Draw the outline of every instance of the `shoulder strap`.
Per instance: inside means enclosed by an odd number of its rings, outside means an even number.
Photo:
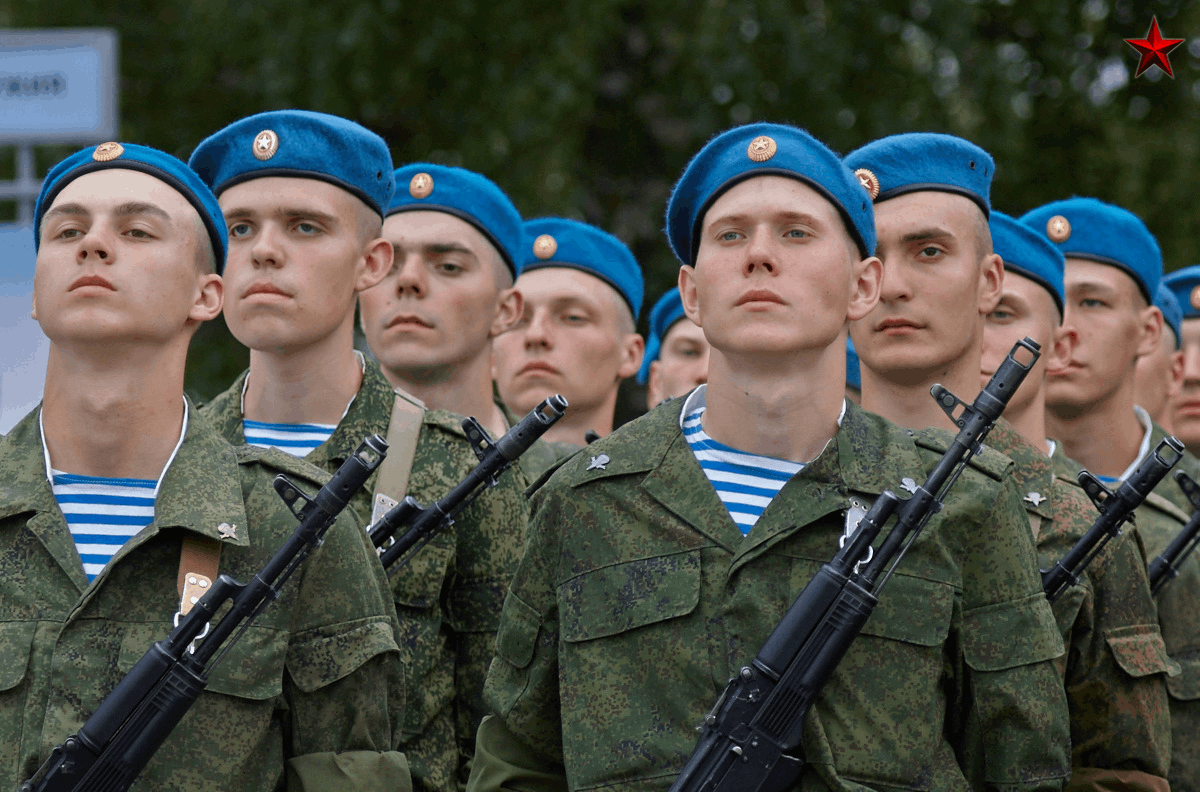
[[[426,407],[422,401],[397,388],[386,439],[389,446],[388,453],[378,470],[371,520],[372,526],[384,514],[397,504],[406,493],[414,459],[419,434]]]
[[[217,576],[221,551],[221,542],[208,537],[189,533],[182,538],[180,561],[177,579],[177,589],[181,597],[180,614],[185,616],[191,608],[212,585]]]

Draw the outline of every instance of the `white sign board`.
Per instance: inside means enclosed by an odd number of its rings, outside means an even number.
[[[118,73],[116,32],[104,29],[64,29],[60,30],[0,30],[0,141],[10,144],[24,140],[32,142],[88,142],[117,138],[117,91]]]
[[[0,225],[0,352],[0,433],[6,433],[39,403],[42,398],[49,344],[38,323],[30,318],[32,304],[33,276],[36,257],[30,227]]]

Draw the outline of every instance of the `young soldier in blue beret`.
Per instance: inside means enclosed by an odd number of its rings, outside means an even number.
[[[1182,313],[1178,302],[1166,284],[1165,279],[1159,285],[1154,302],[1163,315],[1164,327],[1158,349],[1153,353],[1139,357],[1135,368],[1135,403],[1145,410],[1153,422],[1162,427],[1168,433],[1175,434],[1171,417],[1170,403],[1181,394],[1184,374],[1184,364],[1181,343]]]
[[[43,403],[0,442],[0,640],[6,654],[0,704],[1,785],[12,790],[35,771],[51,749],[80,727],[136,661],[171,630],[189,590],[180,590],[187,578],[225,574],[248,583],[295,531],[296,519],[270,485],[279,472],[315,492],[324,473],[280,451],[231,446],[198,417],[183,391],[186,350],[197,327],[221,312],[227,236],[218,202],[198,176],[171,155],[143,146],[110,142],[73,154],[50,170],[36,204],[34,315],[51,341]],[[395,615],[376,556],[350,514],[341,516],[298,572],[213,670],[209,685],[139,776],[136,788],[205,790],[408,789],[410,784],[403,755],[391,750],[403,707]]]
[[[192,156],[192,164],[217,193],[231,233],[226,319],[234,336],[251,348],[250,368],[204,410],[204,417],[232,442],[279,446],[327,470],[335,470],[366,436],[375,432],[389,437],[390,455],[351,504],[364,526],[371,520],[373,495],[397,500],[408,494],[427,504],[443,496],[477,464],[457,415],[443,410],[424,410],[416,398],[395,391],[378,366],[353,348],[353,324],[357,297],[386,276],[393,266],[393,245],[381,236],[383,216],[392,199],[394,179],[390,155],[382,139],[354,122],[325,114],[290,110],[259,114],[236,122],[203,141]],[[510,475],[445,528],[390,580],[401,631],[401,658],[407,684],[405,718],[395,737],[408,755],[418,789],[453,790],[470,756],[474,727],[482,716],[479,700],[502,600],[522,545],[527,512],[522,493],[526,483]]]
[[[544,435],[546,440],[582,447],[590,431],[602,437],[611,432],[619,382],[638,373],[645,345],[635,329],[642,302],[644,286],[640,267],[628,248],[615,237],[593,226],[567,219],[545,218],[526,221],[522,256],[522,273],[516,284],[525,301],[521,317],[511,331],[496,339],[494,375],[502,400],[519,413],[527,411],[551,394],[560,393],[570,402],[569,412]]]
[[[636,380],[647,387],[647,406],[651,409],[666,399],[683,396],[699,385],[706,383],[709,346],[700,328],[686,319],[680,295],[676,287],[662,295],[652,308],[649,321],[650,331],[642,364]]]
[[[1165,790],[1170,759],[1170,725],[1165,678],[1174,669],[1169,666],[1150,591],[1144,554],[1136,530],[1130,527],[1087,567],[1080,580],[1054,603],[1053,608],[1068,651],[1056,661],[1066,688],[1071,715],[1073,766],[1070,788]],[[1062,254],[1046,239],[1008,215],[992,210],[989,223],[995,252],[1003,258],[1005,269],[1002,297],[985,324],[981,378],[986,383],[1018,339],[1030,337],[1040,344],[1044,353],[1005,408],[1005,418],[988,437],[988,444],[1014,459],[1014,469],[1037,544],[1040,569],[1051,569],[1089,529],[1098,512],[1072,477],[1055,473],[1051,454],[1062,458],[1061,445],[1047,439],[1045,424],[1045,371],[1069,357],[1073,336],[1062,324],[1064,294]]]
[[[1174,435],[1185,443],[1192,454],[1200,454],[1200,265],[1194,265],[1171,273],[1164,278],[1164,282],[1176,299],[1181,311],[1181,320],[1179,328],[1180,346],[1183,359],[1183,373],[1180,393],[1173,399],[1170,406],[1171,425]]]
[[[1020,218],[1022,222],[1055,244],[1065,257],[1065,326],[1076,338],[1069,356],[1047,370],[1046,403],[1047,433],[1062,445],[1069,464],[1063,472],[1072,477],[1082,466],[1111,484],[1120,481],[1165,435],[1134,402],[1134,374],[1137,358],[1157,351],[1163,324],[1161,311],[1151,303],[1162,274],[1162,261],[1157,242],[1141,220],[1127,210],[1092,198],[1077,197],[1036,208]],[[1200,789],[1200,664],[1194,652],[1200,644],[1200,619],[1194,605],[1200,594],[1200,564],[1191,563],[1157,598],[1159,624],[1170,657],[1182,666],[1182,673],[1167,679],[1172,729],[1172,760],[1168,778],[1173,788]],[[1136,512],[1137,529],[1151,558],[1160,553],[1181,528],[1191,510],[1175,482],[1168,476]],[[1186,458],[1176,466],[1188,470],[1195,463]]]
[[[699,724],[731,677],[752,658],[803,586],[836,551],[847,529],[847,509],[930,469],[942,453],[941,438],[908,432],[847,402],[844,395],[846,322],[866,315],[878,299],[880,272],[870,200],[834,153],[802,130],[772,123],[733,128],[709,142],[686,168],[668,204],[666,232],[682,266],[678,284],[687,315],[711,343],[708,383],[623,426],[565,463],[534,496],[530,540],[508,597],[484,696],[494,715],[481,724],[469,789],[666,789],[691,753]],[[1050,661],[1063,647],[1035,573],[1033,550],[1006,460],[985,451],[925,529],[882,593],[880,603],[807,717],[803,749],[807,764],[798,789],[1058,789],[1070,769],[1064,692]]]

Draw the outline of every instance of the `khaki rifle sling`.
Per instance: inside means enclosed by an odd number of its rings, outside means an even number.
[[[222,544],[215,539],[193,534],[187,534],[182,538],[180,561],[177,579],[177,589],[181,597],[180,614],[185,616],[193,605],[211,588],[213,582],[217,577]]]
[[[418,438],[426,407],[422,401],[398,389],[395,400],[387,433],[388,453],[378,470],[371,519],[372,526],[405,496],[415,456]]]

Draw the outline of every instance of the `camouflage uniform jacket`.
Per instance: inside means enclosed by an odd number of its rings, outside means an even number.
[[[182,535],[198,534],[222,541],[220,571],[246,583],[263,567],[296,528],[297,521],[270,485],[280,471],[312,493],[321,472],[276,450],[233,448],[200,421],[190,420],[186,436],[161,483],[153,523],[127,542],[90,585],[47,476],[36,409],[0,443],[0,696],[0,743],[3,754],[0,788],[13,789],[36,770],[55,745],[77,729],[150,646],[170,633],[179,602],[176,584]],[[404,700],[397,656],[397,625],[378,563],[352,517],[343,514],[281,592],[214,669],[207,688],[153,758],[133,790],[282,790],[311,788],[335,775],[351,788],[384,790],[409,784],[403,755],[390,750]],[[356,764],[362,773],[358,787],[338,770],[352,771]],[[218,536],[222,522],[234,526],[233,537]]]
[[[1195,510],[1174,478],[1174,472],[1180,470],[1184,472],[1193,480],[1200,484],[1200,461],[1189,451],[1185,450],[1182,457],[1172,472],[1161,481],[1154,491],[1176,506],[1184,513],[1189,515]],[[1153,422],[1151,431],[1150,448],[1154,449],[1169,434],[1159,425]]]
[[[1169,582],[1157,598],[1158,621],[1170,657],[1183,671],[1167,680],[1172,731],[1171,767],[1168,777],[1172,790],[1200,792],[1200,612],[1195,605],[1200,599],[1200,564],[1193,555],[1182,568],[1178,578]],[[1144,542],[1147,557],[1152,558],[1161,553],[1186,522],[1187,515],[1160,494],[1161,483],[1137,511],[1135,517],[1138,533]],[[1061,445],[1056,451],[1056,470],[1063,470],[1073,477],[1081,467],[1061,453]]]
[[[532,484],[536,482],[547,472],[578,452],[583,447],[563,442],[548,441],[540,437],[521,457],[517,463],[523,472],[526,481]],[[525,416],[518,416],[495,394],[495,402],[503,414],[509,428],[515,425]]]
[[[1165,790],[1170,758],[1170,726],[1165,679],[1171,668],[1157,623],[1156,608],[1150,593],[1145,558],[1136,531],[1126,530],[1122,536],[1109,542],[1104,551],[1085,570],[1078,583],[1066,591],[1052,606],[1068,652],[1056,661],[1065,683],[1071,714],[1072,762],[1072,787],[1109,788],[1113,783],[1129,789]],[[1039,567],[1050,570],[1088,530],[1099,513],[1075,481],[1054,475],[1050,458],[1001,419],[987,438],[987,445],[1014,461],[1013,477],[1024,502],[1037,545]]]
[[[803,587],[838,548],[851,500],[867,505],[882,491],[932,468],[948,441],[945,431],[908,432],[850,403],[839,431],[822,453],[784,486],[746,537],[742,535],[706,478],[680,430],[681,398],[625,425],[563,465],[534,496],[529,544],[505,606],[484,699],[495,716],[483,721],[469,790],[521,789],[665,790],[694,747],[697,726],[735,672],[752,658]],[[1063,687],[1052,661],[1064,647],[1037,577],[1031,537],[1004,457],[988,451],[962,477],[943,511],[932,519],[883,590],[881,601],[808,716],[803,748],[808,764],[801,789],[1059,789],[1070,771],[1068,716]],[[591,463],[601,453],[609,458],[602,467]]]
[[[528,506],[523,493],[528,482],[517,465],[499,477],[499,486],[486,492],[390,577],[401,633],[401,657],[408,683],[401,749],[407,754],[416,789],[452,791],[465,781],[476,729],[485,712],[481,700],[483,684],[494,649],[496,628],[508,584],[519,560],[526,533]],[[461,417],[443,410],[428,410],[424,416],[407,491],[425,506],[447,494],[478,462],[461,427]],[[360,391],[331,437],[305,459],[331,472],[371,433],[387,434],[395,393],[375,362],[368,359]],[[243,443],[241,406],[245,373],[201,412],[230,442]],[[374,475],[352,503],[364,526],[369,520],[375,479]]]

